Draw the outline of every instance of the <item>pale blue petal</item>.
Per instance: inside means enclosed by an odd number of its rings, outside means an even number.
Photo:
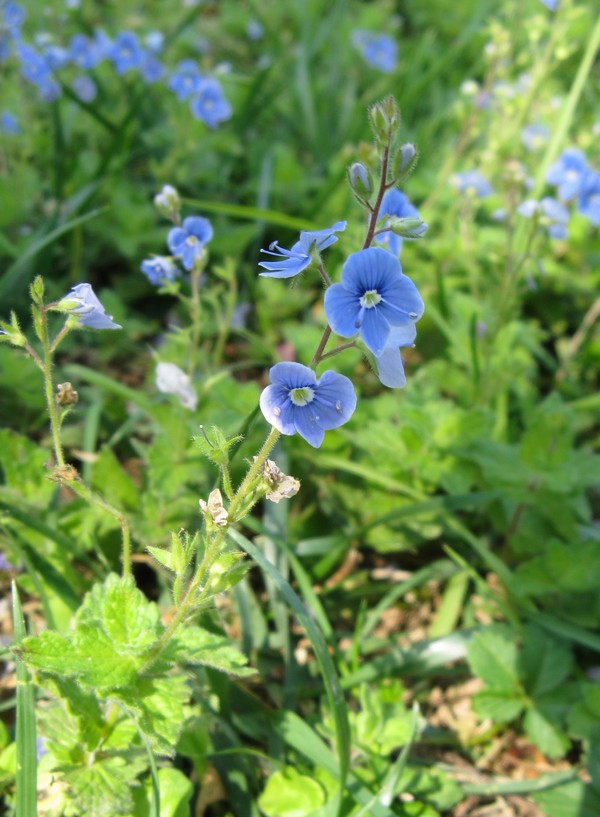
[[[360,309],[359,297],[355,292],[350,292],[340,283],[335,283],[325,291],[324,306],[326,317],[333,331],[340,336],[348,338],[354,336],[358,330],[356,326]]]
[[[295,407],[294,416],[295,427],[298,433],[313,447],[318,448],[322,444],[324,437],[324,430],[320,427],[316,417],[316,407],[314,402],[302,407]]]
[[[280,386],[274,385],[269,385],[263,391],[260,396],[260,408],[266,420],[284,435],[290,435],[294,434],[296,430],[293,418],[293,407]]]
[[[314,402],[318,416],[318,422],[322,429],[329,430],[335,428],[347,422],[351,417],[355,409],[357,400],[352,382],[346,377],[328,369],[320,379]]]
[[[382,353],[387,343],[390,332],[390,325],[382,316],[379,312],[379,307],[364,310],[363,321],[360,330],[361,336],[368,348],[377,356]]]
[[[313,370],[307,366],[294,362],[281,362],[276,364],[270,369],[269,376],[272,383],[284,386],[288,389],[300,388],[308,386],[314,389],[317,384],[317,379]]]
[[[380,356],[376,357],[376,364],[379,378],[382,384],[390,388],[403,388],[406,384],[406,380],[403,362],[399,347],[388,344]]]

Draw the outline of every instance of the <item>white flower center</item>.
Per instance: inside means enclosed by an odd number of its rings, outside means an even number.
[[[382,296],[379,294],[377,290],[373,289],[374,290],[369,290],[364,293],[359,300],[361,307],[369,309],[375,307],[382,300]]]
[[[289,393],[290,398],[293,404],[297,406],[304,406],[311,403],[315,396],[314,390],[310,387],[306,386],[297,388],[291,389]]]

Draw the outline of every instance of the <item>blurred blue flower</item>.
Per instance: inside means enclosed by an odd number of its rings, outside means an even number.
[[[179,100],[183,101],[190,97],[198,90],[203,79],[197,64],[194,60],[186,60],[179,63],[176,70],[171,76],[168,82],[168,88],[173,91]]]
[[[130,31],[124,31],[117,35],[108,54],[109,59],[113,62],[114,67],[118,74],[124,74],[131,70],[140,69],[143,59],[144,53],[136,34]]]
[[[21,65],[20,71],[23,78],[39,87],[51,80],[52,76],[52,72],[46,61],[33,46],[23,42],[18,42],[16,53]]]
[[[577,208],[580,213],[588,218],[594,226],[600,226],[600,173],[591,169],[585,174],[580,188]]]
[[[579,194],[583,178],[587,173],[589,168],[586,158],[582,151],[575,148],[566,148],[555,163],[548,170],[546,177],[548,183],[557,187],[558,191],[559,197],[565,200],[569,200],[575,197]]]
[[[10,32],[13,37],[18,38],[20,35],[20,29],[26,17],[26,13],[22,6],[16,3],[11,0],[7,0],[2,6],[2,15],[5,28]]]
[[[16,135],[21,134],[22,130],[16,117],[11,113],[5,110],[0,117],[0,132],[5,134]]]
[[[517,209],[517,212],[524,217],[530,218],[537,214],[540,224],[546,227],[548,235],[553,238],[559,239],[563,239],[567,238],[567,227],[570,216],[569,212],[565,206],[557,200],[551,197],[545,197],[541,201],[529,200],[524,201]]]
[[[156,56],[150,51],[145,51],[140,65],[140,72],[142,77],[147,84],[152,84],[158,81],[164,75],[164,66]]]
[[[96,64],[109,59],[113,48],[113,40],[107,35],[105,31],[101,29],[97,29],[94,33],[93,38],[93,45],[94,59],[96,60]]]
[[[472,197],[483,198],[490,196],[493,192],[493,188],[489,182],[479,171],[472,170],[456,174],[453,178],[453,183],[458,191]]]
[[[92,78],[87,75],[83,74],[74,78],[72,84],[72,88],[77,97],[85,103],[90,103],[97,97],[97,88],[95,83]]]
[[[393,72],[397,64],[398,50],[397,44],[393,38],[387,35],[373,33],[366,31],[356,30],[352,35],[352,43],[359,51],[365,62],[370,66],[381,71],[388,73]]]
[[[154,30],[156,31],[149,32],[144,39],[144,43],[149,50],[156,54],[160,53],[162,51],[164,44],[164,34],[158,30]]]
[[[9,57],[11,52],[11,45],[9,37],[2,32],[0,32],[0,64],[4,63]]]
[[[402,218],[412,217],[416,218],[420,218],[419,212],[409,200],[407,196],[398,189],[393,188],[387,191],[382,199],[380,211],[380,217],[387,215]],[[395,255],[399,255],[403,242],[403,238],[390,231],[386,231],[377,235],[375,240],[379,243],[383,244],[387,249]]]
[[[524,128],[521,133],[521,139],[522,143],[527,150],[534,152],[541,150],[548,140],[550,133],[550,128],[544,124],[540,123],[535,123]]]
[[[340,426],[350,419],[356,407],[356,397],[352,383],[348,378],[331,370],[325,371],[318,381],[314,371],[308,367],[294,362],[281,362],[272,367],[269,373],[271,384],[265,388],[260,397],[260,408],[266,420],[284,435],[300,434],[310,445],[316,448],[320,446],[324,438],[324,432]]]
[[[59,310],[74,316],[77,320],[75,325],[95,329],[121,329],[120,325],[114,323],[111,316],[107,315],[104,308],[94,293],[90,284],[83,283],[75,286],[58,304]]]
[[[295,276],[308,267],[311,262],[313,253],[322,251],[338,240],[335,233],[345,230],[347,222],[341,221],[336,223],[330,228],[317,231],[301,231],[299,239],[289,251],[280,247],[276,241],[269,246],[269,250],[260,249],[264,253],[282,259],[274,262],[266,261],[259,262],[259,266],[269,271],[259,274],[264,277],[287,278]]]
[[[205,122],[209,127],[214,128],[222,122],[230,118],[232,114],[232,110],[230,104],[224,97],[220,83],[214,78],[207,77],[202,79],[190,103],[190,109],[195,117]]]
[[[173,255],[180,258],[185,269],[192,270],[196,259],[201,255],[205,244],[213,237],[213,229],[209,219],[197,216],[190,216],[185,219],[180,227],[176,227],[170,230],[167,241],[169,249]]]
[[[141,265],[141,270],[146,276],[151,284],[155,286],[160,286],[165,282],[172,282],[179,276],[180,271],[173,259],[169,256],[154,256],[153,258],[144,260]]]
[[[412,323],[420,318],[424,310],[424,304],[414,282],[403,273],[399,260],[387,250],[375,247],[361,250],[349,256],[343,267],[341,283],[334,284],[326,290],[324,301],[325,312],[332,330],[342,337],[353,337],[358,331],[366,346],[377,356],[381,355],[388,343],[392,327]]]
[[[540,0],[550,11],[555,12],[557,9],[559,5],[559,0]]]
[[[50,69],[53,70],[64,68],[70,62],[71,58],[70,51],[67,49],[55,44],[50,43],[43,46],[42,51],[43,58]]]
[[[264,34],[264,29],[261,23],[255,19],[251,19],[247,24],[246,31],[247,35],[250,40],[254,41],[258,40],[262,38]]]
[[[378,376],[381,383],[390,388],[403,388],[406,384],[403,359],[399,348],[412,346],[416,337],[416,325],[412,322],[403,326],[392,327],[385,347],[381,354],[375,360]]]
[[[99,63],[99,55],[98,50],[94,41],[83,34],[76,34],[71,37],[69,44],[69,50],[70,58],[74,65],[86,70],[93,69]]]

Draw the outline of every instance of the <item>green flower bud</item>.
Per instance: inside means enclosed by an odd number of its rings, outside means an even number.
[[[399,126],[401,121],[400,112],[396,101],[393,96],[389,96],[370,107],[368,113],[371,128],[377,141],[381,144],[386,144]]]
[[[364,199],[368,199],[372,192],[373,188],[371,176],[367,168],[361,162],[354,162],[348,170],[348,176],[350,184],[354,192]]]
[[[179,223],[180,219],[181,200],[176,189],[170,185],[164,185],[160,193],[155,196],[153,201],[160,214],[175,223]]]

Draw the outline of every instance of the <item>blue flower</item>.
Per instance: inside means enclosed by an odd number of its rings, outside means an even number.
[[[472,197],[483,198],[487,197],[493,193],[493,188],[487,179],[479,172],[472,170],[456,174],[453,179],[453,182],[458,191]]]
[[[164,66],[156,56],[149,50],[144,52],[140,68],[140,72],[143,79],[147,84],[152,84],[158,81],[164,75]]]
[[[215,128],[220,123],[229,119],[232,114],[232,109],[229,103],[224,97],[220,83],[216,79],[208,77],[209,78],[202,78],[190,102],[190,108],[193,115],[197,118],[203,121],[211,128]]]
[[[179,276],[180,271],[172,258],[168,256],[156,256],[152,258],[144,260],[141,265],[141,270],[147,277],[150,283],[155,286],[160,286],[166,282],[172,282]]]
[[[403,326],[392,327],[384,350],[375,360],[378,376],[382,384],[390,388],[403,388],[406,384],[403,360],[400,351],[401,347],[412,346],[416,337],[416,325],[412,322]]]
[[[589,170],[584,177],[580,188],[577,208],[580,213],[588,218],[594,226],[600,226],[600,173],[594,170]]]
[[[399,260],[387,250],[375,247],[361,250],[349,256],[342,269],[342,281],[331,286],[326,290],[324,300],[325,312],[332,330],[342,337],[352,337],[358,332],[366,345],[376,357],[382,354],[389,340],[392,327],[406,325],[419,319],[424,310],[424,304],[414,283],[403,273]]]
[[[398,48],[396,43],[393,38],[387,35],[380,35],[365,31],[355,31],[352,36],[352,43],[359,50],[364,61],[371,67],[387,73],[393,72],[397,64]]]
[[[530,151],[535,152],[539,151],[546,143],[550,135],[550,128],[544,124],[539,123],[535,123],[524,128],[521,133],[521,140],[525,148]]]
[[[252,19],[247,23],[246,29],[246,33],[249,39],[253,41],[259,40],[263,37],[264,33],[264,29],[261,23],[258,20]]]
[[[16,117],[11,113],[5,110],[0,116],[0,133],[15,135],[21,134],[22,130]]]
[[[23,78],[39,87],[41,87],[50,81],[52,77],[51,71],[46,61],[33,46],[23,42],[19,42],[17,46],[17,55],[21,65],[21,74]]]
[[[93,69],[99,63],[99,53],[94,41],[82,34],[76,34],[72,36],[69,45],[69,52],[71,61],[77,66],[86,70]]]
[[[161,53],[164,45],[164,35],[160,30],[155,30],[147,34],[144,40],[145,45],[149,50],[155,54]]]
[[[263,277],[286,278],[293,277],[309,266],[312,259],[312,253],[322,251],[338,240],[335,233],[345,230],[347,222],[341,221],[336,223],[330,228],[317,231],[301,231],[299,239],[289,250],[280,247],[278,243],[274,242],[269,246],[269,250],[260,249],[263,253],[283,259],[275,262],[263,261],[258,264],[269,272],[259,273]],[[277,252],[273,252],[276,248]]]
[[[64,68],[69,62],[71,58],[69,50],[60,46],[50,43],[43,46],[43,58],[50,69],[53,70]]]
[[[557,9],[559,4],[559,0],[541,0],[541,1],[550,11],[555,12]]]
[[[92,78],[86,75],[79,75],[73,79],[72,85],[72,89],[79,99],[86,103],[90,103],[97,97],[97,88],[95,83]]]
[[[84,283],[75,286],[58,304],[60,311],[68,313],[76,318],[74,325],[95,329],[121,329],[120,325],[114,323],[111,316],[107,315],[104,308],[94,293],[90,284]]]
[[[188,270],[192,270],[196,259],[201,255],[205,244],[213,237],[213,229],[209,219],[197,216],[191,216],[184,219],[182,226],[171,229],[168,235],[167,243],[170,250],[173,255],[181,258],[183,266]]]
[[[26,17],[26,12],[20,5],[10,0],[2,5],[2,13],[4,24],[13,37],[18,38],[20,34],[20,29]]]
[[[537,214],[541,224],[547,228],[548,235],[553,238],[560,239],[565,239],[567,236],[567,227],[569,220],[569,211],[562,203],[551,197],[545,197],[541,201],[527,200],[517,207],[517,212],[524,217],[530,218]]]
[[[293,362],[282,362],[272,367],[269,373],[271,384],[265,388],[260,397],[260,408],[266,420],[284,435],[291,435],[298,433],[312,446],[316,448],[320,446],[324,437],[324,432],[340,426],[349,420],[356,408],[356,395],[351,381],[346,377],[331,370],[325,371],[318,381],[313,370],[306,366]]]
[[[380,217],[387,215],[402,218],[412,217],[416,218],[420,218],[419,212],[410,202],[407,196],[396,188],[387,191],[382,199],[380,211]],[[395,255],[399,255],[404,239],[391,231],[387,231],[376,235],[376,241],[383,244],[387,249]]]
[[[130,31],[125,31],[118,34],[108,54],[118,74],[124,74],[131,70],[140,68],[143,60],[144,54],[143,50],[139,42],[137,35]]]
[[[179,63],[176,70],[171,76],[168,83],[168,88],[173,91],[180,101],[184,101],[198,91],[203,78],[195,61],[191,60],[186,60]]]
[[[566,148],[555,163],[551,166],[547,173],[546,179],[548,183],[557,187],[560,198],[565,200],[569,200],[575,197],[579,194],[583,178],[589,170],[586,158],[582,151],[574,148]]]

